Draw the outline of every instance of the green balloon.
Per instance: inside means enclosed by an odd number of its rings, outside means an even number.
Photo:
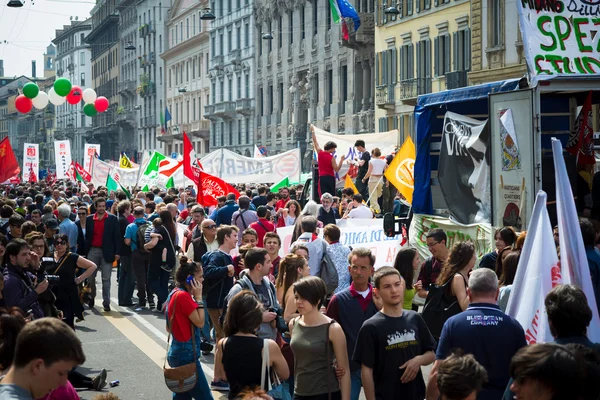
[[[92,117],[96,115],[97,113],[97,111],[94,105],[94,104],[89,103],[91,104],[85,104],[83,108],[83,111],[86,116]]]
[[[38,94],[39,92],[39,88],[36,83],[30,82],[29,82],[23,86],[23,95],[28,98],[31,99],[35,98]]]
[[[72,85],[70,81],[66,78],[60,78],[55,81],[54,86],[55,93],[62,97],[64,97],[69,94],[72,87]]]

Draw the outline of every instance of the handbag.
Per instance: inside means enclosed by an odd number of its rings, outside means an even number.
[[[270,361],[269,348],[269,343],[268,339],[263,339],[262,361],[261,372],[261,387],[268,392],[266,393],[274,399],[287,400],[291,400],[291,395],[288,389],[280,380],[274,368],[269,368]]]
[[[327,245],[325,241],[323,241],[323,255],[319,272],[318,272],[317,276],[321,278],[325,282],[327,289],[327,295],[330,295],[338,288],[339,278],[337,270],[331,258],[327,252]]]
[[[192,340],[194,355],[194,362],[178,367],[166,367],[166,357],[163,367],[165,382],[169,390],[175,393],[186,393],[195,387],[198,380],[198,372],[196,362],[197,358],[194,333],[193,324],[192,327]],[[169,321],[170,331],[172,330],[172,324],[174,316],[175,316],[177,296],[174,298],[173,313]],[[169,347],[171,332],[169,332],[167,343],[167,350]]]
[[[165,230],[169,239],[169,242],[173,251],[173,252],[175,259],[175,263],[174,270],[176,270],[179,268],[180,262],[179,258],[177,256],[177,251],[176,251],[172,240],[169,233],[168,229],[165,228]]]
[[[423,319],[434,338],[439,339],[444,324],[449,318],[462,312],[460,305],[456,296],[448,296],[449,289],[454,276],[441,285],[434,285],[430,286],[422,314]],[[469,285],[463,275],[465,282],[465,286]]]

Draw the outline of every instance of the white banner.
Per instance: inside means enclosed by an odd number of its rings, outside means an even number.
[[[70,140],[58,140],[54,142],[55,157],[56,169],[56,179],[64,179],[68,178],[68,171],[71,165],[71,155]]]
[[[36,177],[37,177],[39,181],[39,144],[24,143],[23,167],[22,172],[22,178],[23,182],[29,182],[29,176],[32,167]]]
[[[301,157],[299,148],[292,150],[273,156],[265,157],[258,159],[243,156],[231,151],[224,149],[220,149],[211,153],[201,159],[204,172],[218,177],[231,184],[246,183],[270,183],[277,182],[288,176],[291,182],[299,182],[301,171]]]
[[[92,159],[94,158],[94,154],[98,154],[99,157],[100,155],[100,144],[90,144],[86,143],[85,146],[83,165],[84,169],[89,172],[91,173],[91,167]]]
[[[544,1],[533,0],[516,1],[520,22],[528,68],[532,75],[589,74],[600,74],[600,52],[598,46],[598,17],[600,13],[600,2],[595,0]]]
[[[122,169],[124,168],[115,167],[94,157],[92,161],[92,170],[91,174],[92,178],[91,182],[93,183],[95,187],[106,185],[107,177],[110,172],[113,178],[123,186],[127,188],[132,188],[136,185],[139,169],[140,168]]]
[[[344,219],[338,220],[337,225],[341,231],[340,243],[354,248],[361,247],[369,248],[376,257],[375,269],[379,268],[383,266],[393,266],[396,254],[399,249],[402,238],[400,234],[390,238],[386,237],[383,230],[383,219]],[[277,232],[281,239],[282,243],[282,247],[280,251],[280,256],[284,257],[289,251],[294,226],[277,228]],[[323,237],[321,229],[318,236]]]

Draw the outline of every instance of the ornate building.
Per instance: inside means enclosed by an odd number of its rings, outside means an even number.
[[[359,29],[345,40],[342,35],[342,24],[333,24],[329,0],[280,0],[274,1],[256,0],[254,6],[257,33],[254,40],[256,51],[256,143],[265,146],[270,154],[282,152],[299,146],[305,155],[304,169],[307,170],[311,157],[310,136],[308,132],[308,122],[333,133],[349,134],[374,132],[374,100],[373,96],[374,78],[374,32],[373,1],[355,1],[354,7],[358,11],[361,22]],[[354,32],[352,20],[348,19],[349,31]]]

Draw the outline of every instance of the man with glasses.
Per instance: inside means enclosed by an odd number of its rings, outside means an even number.
[[[192,245],[189,246],[186,254],[189,260],[193,260],[196,262],[200,262],[203,255],[209,252],[217,250],[219,246],[216,237],[216,230],[217,226],[212,219],[205,219],[199,224],[202,232],[200,236],[192,240]]]
[[[368,248],[354,248],[348,257],[348,270],[352,278],[351,286],[332,296],[325,314],[340,324],[344,332],[346,338],[349,357],[353,354],[360,329],[363,323],[377,313],[377,308],[373,300],[372,289],[369,279],[374,272],[375,257]],[[362,388],[360,364],[354,361],[350,361],[351,377],[351,400],[358,400]]]
[[[435,284],[438,277],[448,256],[449,252],[446,245],[447,241],[447,237],[444,231],[438,227],[434,229],[430,230],[426,236],[426,242],[429,250],[432,255],[431,257],[427,258],[421,267],[417,283],[421,283],[423,288],[418,291],[418,296],[424,299],[427,297],[430,285]]]
[[[324,193],[321,197],[321,205],[318,212],[318,220],[322,222],[323,226],[330,224],[336,224],[336,218],[340,218],[335,209],[332,207],[333,203],[333,196],[329,193]]]

